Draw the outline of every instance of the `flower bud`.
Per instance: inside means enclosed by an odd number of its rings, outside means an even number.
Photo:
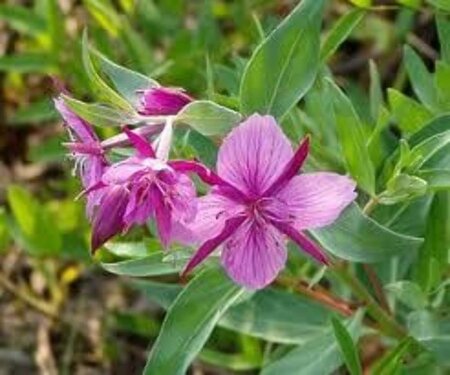
[[[138,112],[143,115],[153,116],[164,115],[175,115],[185,106],[194,100],[181,89],[161,87],[144,90],[141,93],[140,107],[138,108]]]

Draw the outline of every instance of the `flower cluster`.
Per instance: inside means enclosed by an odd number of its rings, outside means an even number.
[[[199,246],[182,273],[187,274],[217,249],[221,247],[221,261],[229,276],[238,283],[252,289],[262,288],[272,282],[284,266],[287,256],[286,241],[290,239],[319,263],[327,264],[327,257],[318,245],[307,236],[305,230],[323,227],[335,221],[346,206],[356,198],[355,183],[348,177],[329,172],[299,173],[309,153],[309,139],[305,138],[295,152],[272,116],[252,115],[234,129],[224,140],[219,150],[216,173],[196,161],[168,159],[173,131],[172,121],[174,116],[193,99],[181,90],[161,87],[141,91],[138,113],[148,116],[167,116],[166,125],[162,126],[150,125],[131,130],[125,126],[121,135],[102,141],[96,135],[90,125],[70,110],[62,99],[56,99],[55,104],[67,126],[71,139],[67,146],[74,157],[87,200],[87,215],[92,223],[92,250],[96,250],[116,234],[126,232],[134,225],[139,225],[154,220],[162,246],[167,249],[172,242]],[[128,144],[134,148],[134,155],[113,164],[108,157],[108,150],[120,144]],[[198,197],[191,177],[193,173],[211,187],[206,196]]]

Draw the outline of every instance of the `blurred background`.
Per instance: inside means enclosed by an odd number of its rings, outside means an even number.
[[[184,87],[196,98],[209,97],[233,107],[242,70],[253,48],[299,1],[292,0],[0,0],[0,374],[137,374],[144,366],[148,347],[157,335],[164,312],[126,279],[104,272],[89,255],[89,227],[85,219],[83,202],[73,200],[81,188],[72,174],[72,164],[61,144],[67,137],[52,106],[52,99],[57,93],[52,84],[56,77],[79,98],[89,100],[89,85],[81,63],[81,33],[87,28],[91,44],[114,61],[155,78],[165,85]],[[402,45],[408,43],[416,49],[427,64],[431,65],[437,57],[438,44],[433,11],[419,0],[373,2],[375,6],[330,61],[330,68],[355,102],[367,101],[369,86],[369,60],[373,59],[377,64],[383,86],[411,93],[402,63]],[[192,370],[193,374],[233,374],[239,369],[247,369],[220,353],[232,352],[237,347],[251,359],[260,350],[254,339],[217,328]],[[329,0],[323,34],[344,14],[363,1]],[[206,153],[215,146],[194,133],[189,154]],[[97,256],[103,259],[127,256],[127,246],[120,246]],[[363,361],[373,356],[369,345],[363,351]],[[101,136],[112,136],[116,130],[101,128]],[[140,232],[134,232],[130,237],[139,238]],[[160,290],[161,298],[170,291]]]

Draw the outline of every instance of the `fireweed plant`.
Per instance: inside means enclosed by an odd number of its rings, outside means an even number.
[[[160,250],[133,256],[140,242],[126,243],[130,258],[102,264],[105,269],[120,275],[141,276],[177,275],[178,285],[145,280],[139,285],[168,311],[158,337],[151,349],[144,374],[184,374],[198,353],[203,360],[233,369],[261,369],[263,374],[330,374],[344,364],[352,375],[363,373],[357,342],[369,334],[384,353],[369,364],[371,373],[390,374],[417,369],[427,372],[448,363],[448,323],[444,317],[446,253],[438,243],[448,240],[448,217],[435,219],[450,202],[445,189],[450,186],[442,159],[450,140],[448,116],[439,115],[450,108],[438,76],[450,73],[450,61],[438,62],[434,84],[417,54],[407,46],[405,51],[406,67],[421,104],[392,89],[389,93],[390,107],[385,105],[375,65],[371,63],[371,109],[364,119],[349,97],[334,82],[325,62],[365,16],[365,10],[353,10],[320,42],[320,29],[325,0],[304,0],[256,48],[240,78],[239,93],[214,94],[214,71],[208,73],[209,100],[198,99],[181,88],[167,87],[150,78],[113,63],[83,41],[83,63],[99,103],[84,103],[63,91],[54,101],[70,137],[66,144],[83,188],[79,197],[86,200],[86,214],[92,226],[91,246],[93,254],[99,249],[112,255],[119,238],[138,228],[157,241]],[[251,357],[245,352],[215,357],[203,347],[217,324],[255,339]],[[100,138],[94,127],[117,126],[117,133],[105,139]],[[398,121],[402,137],[394,141],[387,133],[390,121]],[[438,17],[439,34],[450,36],[450,22]],[[195,157],[183,151],[191,136],[195,136]],[[411,111],[421,112],[406,124],[402,117]],[[436,223],[419,226],[417,222],[428,217]],[[212,147],[213,157],[203,157]]]

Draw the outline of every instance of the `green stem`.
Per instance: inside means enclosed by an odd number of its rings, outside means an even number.
[[[399,339],[406,337],[407,333],[404,328],[395,321],[376,301],[361,282],[344,267],[336,265],[336,266],[330,268],[334,275],[348,286],[352,290],[353,294],[365,304],[368,313],[379,325],[381,330],[387,335]]]

